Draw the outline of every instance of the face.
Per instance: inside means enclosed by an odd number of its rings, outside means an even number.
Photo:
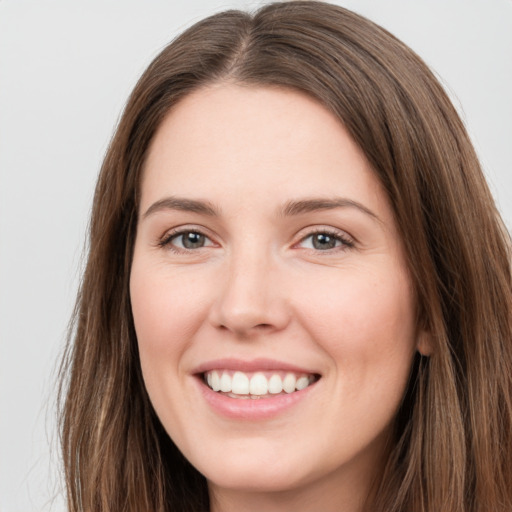
[[[274,491],[345,482],[355,488],[364,486],[378,465],[387,435],[405,389],[417,340],[414,296],[390,205],[368,161],[337,119],[321,105],[296,91],[220,84],[196,91],[180,102],[162,123],[150,148],[142,182],[140,210],[131,277],[131,299],[144,379],[152,403],[167,432],[191,463],[207,477],[211,490]]]

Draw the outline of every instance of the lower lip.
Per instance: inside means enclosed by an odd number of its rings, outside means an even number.
[[[318,381],[312,384],[305,389],[284,395],[271,396],[267,398],[251,399],[239,399],[230,397],[214,391],[205,384],[201,378],[197,379],[202,394],[209,406],[217,413],[231,419],[256,421],[270,419],[286,411],[306,398],[311,392],[316,385]]]

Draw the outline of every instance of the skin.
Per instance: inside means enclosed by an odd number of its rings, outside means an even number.
[[[208,481],[213,511],[292,510],[361,511],[373,477],[382,467],[390,427],[405,390],[415,350],[425,348],[425,335],[417,330],[415,298],[391,206],[368,161],[337,119],[319,103],[295,91],[221,83],[196,91],[181,101],[163,121],[150,147],[142,181],[140,212],[131,277],[131,299],[145,384],[160,420],[175,443]],[[306,395],[284,413],[257,422],[227,418],[215,412],[203,399],[194,369],[204,362],[227,357],[250,361],[260,357],[287,362],[322,376]],[[313,198],[343,198],[357,204],[284,215],[282,209],[288,202]],[[217,211],[217,215],[153,205],[171,196],[209,202]],[[184,249],[182,236],[170,237],[176,228],[205,234],[203,247]],[[314,234],[327,231],[335,241],[334,247],[313,245]]]

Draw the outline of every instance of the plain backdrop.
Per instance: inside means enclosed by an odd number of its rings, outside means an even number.
[[[0,512],[65,511],[61,491],[54,409],[56,364],[64,343],[66,327],[72,310],[81,264],[81,256],[95,180],[110,137],[131,88],[151,59],[179,32],[206,15],[227,8],[253,9],[266,2],[202,0],[122,0],[0,0]],[[507,225],[512,226],[512,0],[338,0],[339,5],[347,6],[383,25],[417,51],[440,76],[467,125]]]

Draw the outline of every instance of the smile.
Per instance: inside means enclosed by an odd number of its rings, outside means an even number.
[[[305,389],[317,380],[318,376],[311,374],[299,373],[287,371],[261,371],[251,372],[235,371],[224,369],[218,369],[205,372],[203,378],[208,387],[213,390],[231,398],[244,399],[254,399],[269,398],[285,394],[290,394]]]
[[[314,394],[323,375],[310,369],[294,365],[284,361],[262,358],[254,359],[250,361],[232,358],[226,358],[208,361],[193,369],[191,373],[197,385],[197,389],[213,413],[233,421],[266,421],[283,414],[300,403],[311,403],[307,397]]]

